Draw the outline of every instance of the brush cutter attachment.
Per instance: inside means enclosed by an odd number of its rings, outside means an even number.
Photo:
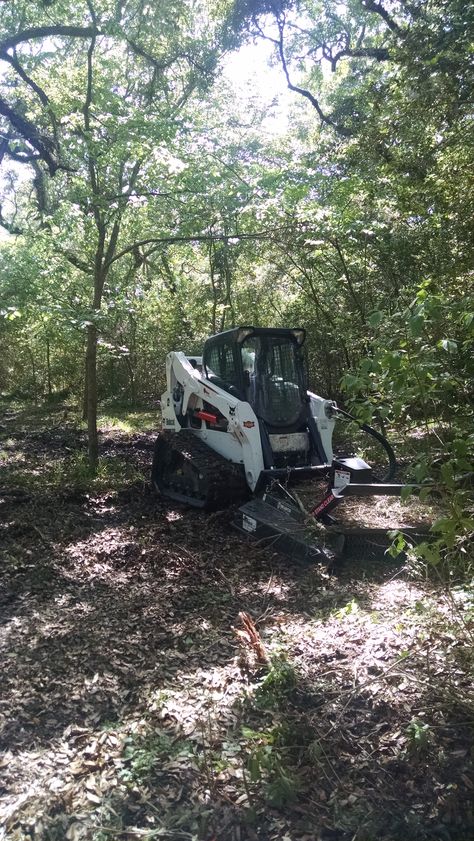
[[[289,481],[287,487],[277,481],[270,482],[269,487],[258,496],[238,509],[233,522],[236,528],[264,546],[284,554],[292,560],[316,561],[329,567],[344,554],[354,554],[364,550],[369,557],[384,555],[390,543],[387,537],[387,529],[347,526],[331,517],[331,512],[345,500],[350,497],[368,498],[374,496],[400,496],[405,485],[372,482],[372,469],[365,461],[356,457],[334,459],[325,493],[316,503],[307,507],[301,500],[301,495],[292,489]],[[413,539],[419,533],[413,530]],[[293,477],[290,471],[287,479]]]

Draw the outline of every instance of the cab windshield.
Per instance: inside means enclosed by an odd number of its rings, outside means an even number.
[[[251,405],[258,417],[262,418],[269,427],[288,427],[296,424],[301,416],[305,389],[301,351],[296,341],[287,336],[252,336],[244,340],[241,346],[241,352],[247,400]]]

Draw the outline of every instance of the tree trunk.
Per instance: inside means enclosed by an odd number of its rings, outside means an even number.
[[[129,377],[129,391],[130,399],[129,401],[132,408],[136,406],[136,393],[134,373],[133,366],[129,357],[126,361]]]
[[[37,405],[38,403],[38,393],[37,380],[35,360],[34,351],[33,353],[28,345],[28,354],[30,357],[32,369],[32,377],[34,397],[34,404]]]
[[[97,327],[93,324],[89,324],[87,331],[86,370],[87,394],[87,414],[88,436],[88,454],[90,467],[94,471],[96,470],[98,461],[98,442],[97,419]]]
[[[212,241],[209,246],[209,254],[210,276],[212,291],[212,305],[211,328],[211,334],[217,334],[217,318],[218,292],[214,270],[213,247]]]
[[[126,359],[129,375],[130,401],[132,407],[136,406],[136,389],[135,376],[136,354],[136,335],[137,325],[135,320],[129,312],[130,337],[129,348],[129,354]]]
[[[225,301],[226,308],[229,310],[231,318],[231,326],[235,326],[235,315],[233,303],[232,290],[232,273],[227,254],[225,252],[224,272],[225,282],[225,288],[226,292]]]
[[[88,385],[87,362],[87,358],[85,359],[84,376],[84,388],[83,392],[82,415],[82,420],[86,422],[88,415]]]
[[[47,381],[48,397],[51,398],[52,394],[51,372],[50,359],[50,345],[48,337],[46,340],[46,354],[47,376]]]

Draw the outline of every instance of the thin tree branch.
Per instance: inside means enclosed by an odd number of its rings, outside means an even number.
[[[287,85],[290,90],[299,94],[308,100],[315,109],[321,121],[326,124],[331,126],[340,136],[348,137],[352,135],[351,131],[345,127],[337,123],[329,116],[324,113],[316,97],[308,90],[293,84],[291,81],[284,51],[284,21],[281,19],[277,21],[279,33],[279,39],[277,42],[278,51],[283,70],[287,81]]]
[[[24,233],[23,229],[19,228],[14,222],[10,222],[4,218],[2,205],[0,205],[0,226],[6,230],[6,231],[12,235],[21,235]]]
[[[11,148],[10,143],[16,143],[20,141],[20,138],[9,132],[3,135],[0,131],[1,144],[0,142],[0,164],[7,153],[12,159],[22,163],[28,163],[34,161],[38,161],[40,158],[38,154],[24,152],[23,154],[20,150]]]
[[[230,240],[252,240],[271,239],[278,232],[275,228],[250,234],[241,234],[237,233],[182,236],[175,236],[151,238],[134,242],[116,254],[114,256],[107,265],[107,268],[115,262],[136,249],[148,245],[154,245],[152,249],[146,252],[147,257],[163,245],[203,243],[220,242],[227,242]]]
[[[307,281],[311,291],[312,299],[315,305],[320,311],[331,327],[335,328],[335,323],[329,311],[322,305],[313,280],[309,272],[292,258],[288,251],[284,251],[285,256],[289,259],[290,263],[294,266],[296,270],[300,272]],[[298,278],[293,277],[294,280],[303,292],[308,293],[303,283]]]
[[[8,155],[11,159],[23,164],[28,163],[36,162],[43,159],[39,154],[29,153],[22,153],[18,151],[12,150],[7,144],[7,151]]]
[[[88,0],[88,6],[94,25],[93,32],[87,53],[87,71],[86,94],[82,111],[84,120],[84,129],[88,135],[90,131],[90,108],[92,103],[93,91],[93,57],[96,41],[96,22],[95,11]],[[94,161],[88,151],[87,160],[90,180],[93,194],[97,196],[99,192],[98,180]],[[102,220],[96,204],[94,202],[93,210],[95,221],[99,231],[102,224]]]
[[[113,226],[111,235],[106,249],[104,255],[103,264],[104,268],[108,268],[111,264],[117,245],[118,238],[120,230],[122,212],[115,219]],[[128,186],[127,191],[121,195],[128,200],[133,190],[136,183],[142,162],[138,159],[133,166],[128,181]],[[122,161],[119,179],[119,187],[123,188],[123,172],[125,165]]]
[[[5,156],[9,151],[9,138],[7,137],[2,137],[0,145],[0,164],[2,163],[3,159]]]
[[[390,58],[390,51],[386,48],[354,47],[356,48],[346,48],[342,49],[334,55],[328,53],[327,57],[331,63],[331,68],[334,73],[336,69],[337,64],[340,59],[345,57],[352,58],[372,58],[379,62],[388,61]]]
[[[128,201],[129,198],[142,198],[147,197],[171,198],[175,199],[177,194],[169,192],[163,192],[158,190],[138,191],[130,191],[108,195],[104,195],[108,202],[119,201],[125,199]],[[197,195],[199,191],[183,190],[180,194],[187,195]]]
[[[41,102],[45,107],[49,107],[49,99],[41,87],[29,77],[17,59],[16,55],[11,55],[4,51],[0,51],[0,59],[10,64],[17,74],[37,95]]]
[[[17,130],[21,137],[31,145],[36,150],[47,165],[51,175],[54,175],[58,168],[66,169],[66,166],[61,166],[55,156],[58,151],[54,142],[51,138],[46,135],[40,133],[35,125],[25,117],[20,115],[10,104],[0,97],[0,114],[7,118],[12,126]]]
[[[170,68],[179,56],[174,56],[166,61],[161,61],[152,55],[140,45],[130,38],[126,38],[126,42],[134,53],[146,59],[147,62],[153,66],[156,70],[161,72]]]
[[[83,109],[84,123],[85,129],[88,133],[90,129],[90,107],[92,103],[93,71],[92,61],[96,40],[96,30],[94,28],[87,54],[87,74],[86,95]],[[89,3],[91,14],[95,15],[95,14]]]
[[[153,74],[150,82],[148,99],[151,104],[153,96],[153,92],[158,78],[158,74],[163,72],[171,67],[179,60],[186,60],[190,67],[196,68],[199,72],[205,75],[210,74],[210,68],[206,67],[197,61],[190,53],[184,52],[180,52],[176,53],[166,61],[161,60],[157,58],[135,41],[130,38],[125,39],[132,52],[144,58],[146,62],[153,67]],[[185,92],[184,97],[180,102],[180,106],[184,103],[196,85],[193,81],[189,92]]]
[[[95,20],[94,25],[87,27],[83,27],[64,25],[49,25],[30,28],[11,36],[0,43],[0,52],[4,52],[15,47],[19,44],[28,41],[41,38],[68,37],[86,38],[93,37],[96,32]]]
[[[358,49],[362,47],[366,32],[366,27],[365,23],[363,23],[360,32],[357,38],[356,44],[356,48]]]
[[[337,239],[332,239],[328,237],[328,241],[336,251],[339,257],[347,283],[350,294],[355,306],[359,313],[364,324],[365,322],[365,312],[355,292],[351,276],[346,261],[339,243]]]
[[[361,0],[362,6],[367,10],[379,15],[384,21],[389,29],[396,34],[400,34],[403,30],[385,8],[380,3],[375,0]]]
[[[61,254],[74,266],[83,272],[90,275],[94,273],[90,265],[81,260],[79,257],[70,252],[66,252],[60,251]]]

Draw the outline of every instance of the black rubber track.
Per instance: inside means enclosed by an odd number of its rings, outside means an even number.
[[[211,511],[241,502],[249,495],[242,466],[233,464],[212,450],[190,430],[182,430],[177,433],[163,432],[159,435],[155,444],[152,471],[152,482],[155,489],[164,496],[191,506]]]

